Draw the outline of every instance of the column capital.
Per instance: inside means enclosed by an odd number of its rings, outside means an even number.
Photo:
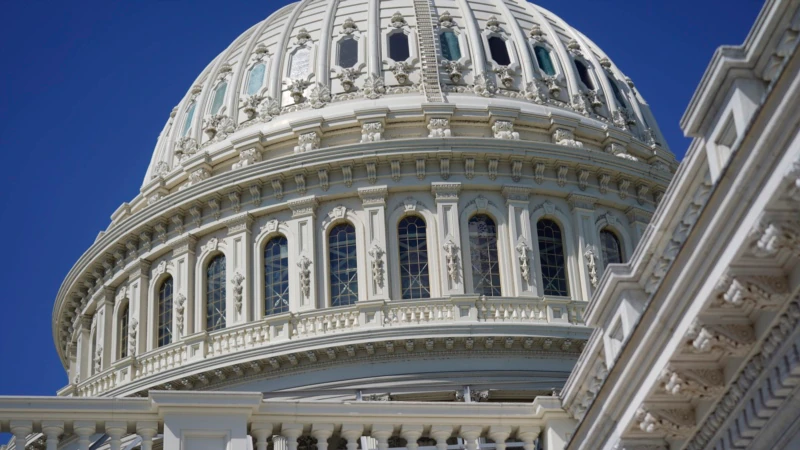
[[[362,201],[362,206],[371,206],[375,205],[380,206],[385,206],[388,192],[388,187],[385,185],[379,186],[358,188],[358,194]]]
[[[650,222],[653,214],[640,208],[634,207],[629,207],[625,212],[626,215],[631,223],[635,223],[637,222],[646,224]]]
[[[505,198],[507,202],[529,202],[529,196],[532,190],[531,188],[520,186],[503,186],[502,190],[502,194]]]
[[[80,316],[80,325],[82,330],[89,331],[91,330],[92,320],[93,322],[93,317],[87,314],[83,314],[85,315]]]
[[[292,218],[311,216],[315,216],[315,211],[319,203],[315,195],[287,201],[288,205],[292,211]]]
[[[16,437],[23,436],[23,438],[30,434],[32,431],[33,426],[33,422],[28,420],[13,420],[8,424],[12,434]]]
[[[148,260],[141,258],[133,262],[128,269],[129,278],[147,277],[151,267],[152,263]]]
[[[457,201],[458,199],[461,188],[461,182],[455,182],[449,183],[443,182],[433,182],[431,185],[431,190],[435,197],[436,202],[447,201]]]
[[[148,437],[151,438],[157,434],[159,425],[157,421],[143,421],[141,422],[136,422],[136,433],[144,438]]]
[[[570,206],[572,210],[580,209],[585,210],[592,211],[594,210],[597,199],[594,197],[572,193],[567,196],[567,201]]]
[[[174,239],[170,244],[174,255],[180,255],[191,252],[193,253],[197,242],[197,238],[193,235],[188,233]]]
[[[227,234],[231,235],[249,231],[249,228],[253,221],[253,216],[246,212],[235,216],[231,217],[225,220],[224,223],[228,230]]]

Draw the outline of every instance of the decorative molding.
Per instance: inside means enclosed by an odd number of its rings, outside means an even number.
[[[519,140],[520,138],[518,132],[514,131],[514,123],[510,121],[504,120],[496,120],[491,128],[495,139],[502,139]]]
[[[288,201],[287,203],[292,212],[292,218],[311,216],[315,216],[315,211],[319,204],[319,203],[315,195],[301,198]]]

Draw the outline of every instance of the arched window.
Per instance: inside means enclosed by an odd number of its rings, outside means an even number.
[[[227,88],[227,82],[223,80],[217,87],[214,92],[214,94],[210,112],[212,114],[217,114],[222,107],[224,103],[225,96]]]
[[[350,68],[356,65],[358,61],[358,43],[355,39],[347,38],[346,39],[340,40],[338,44],[338,65],[343,68]]]
[[[575,60],[574,62],[580,79],[585,86],[589,89],[594,90],[595,88],[590,75],[587,68],[581,61]]]
[[[277,314],[289,311],[289,275],[288,252],[288,244],[287,239],[283,236],[278,236],[269,240],[266,244],[264,250],[265,297],[265,315]]]
[[[443,32],[439,35],[441,51],[443,59],[447,60],[456,61],[460,59],[461,57],[460,47],[457,35],[452,31],[448,30]]]
[[[194,114],[196,107],[196,103],[192,103],[189,108],[184,122],[183,127],[181,134],[181,138],[182,137],[186,136],[192,124]]]
[[[249,73],[246,92],[247,95],[254,95],[262,88],[264,81],[266,64],[262,63],[258,63],[251,68]]]
[[[358,299],[358,284],[357,261],[356,238],[354,226],[349,223],[343,223],[333,227],[330,232],[329,237],[330,290],[331,294],[331,306],[344,306],[354,304]]]
[[[119,315],[119,358],[122,359],[128,357],[129,319],[129,305],[127,303],[123,305]]]
[[[218,255],[212,259],[207,268],[206,279],[206,331],[212,331],[222,329],[226,327],[226,259],[224,255]]]
[[[303,47],[296,50],[291,58],[289,78],[294,79],[305,79],[310,72],[311,49]]]
[[[173,302],[173,278],[169,277],[161,283],[158,291],[157,320],[157,347],[168,345],[172,342],[172,324]]]
[[[627,103],[626,103],[623,95],[615,81],[610,77],[607,76],[607,79],[612,89],[614,95],[617,102],[620,107],[627,107]]]
[[[564,253],[564,248],[561,229],[555,221],[548,219],[540,219],[537,224],[537,230],[541,267],[543,282],[543,291],[544,295],[560,296],[569,296],[567,281],[566,263]]]
[[[468,223],[472,273],[473,287],[476,294],[491,296],[500,296],[501,292],[499,260],[498,255],[498,237],[497,228],[493,219],[486,214],[479,214],[470,218]]]
[[[404,61],[409,58],[410,54],[408,36],[402,32],[397,32],[390,35],[388,39],[389,55],[390,58],[395,61]]]
[[[511,64],[510,56],[508,50],[505,40],[501,38],[496,36],[488,37],[488,42],[491,56],[495,63],[502,66],[506,66]]]
[[[426,223],[422,218],[415,216],[409,216],[402,219],[398,225],[399,255],[400,262],[401,298],[406,299],[430,298],[430,288],[428,262],[427,235]]]
[[[553,77],[556,73],[555,68],[550,53],[547,49],[538,45],[534,47],[534,51],[537,61],[539,68],[546,74]]]
[[[607,265],[610,264],[624,263],[623,258],[621,244],[615,233],[607,229],[603,229],[600,233],[600,236],[603,262]]]

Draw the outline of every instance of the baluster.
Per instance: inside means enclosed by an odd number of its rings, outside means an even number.
[[[418,445],[417,441],[421,436],[424,428],[420,425],[408,425],[410,426],[403,425],[400,434],[407,442],[406,446],[407,450],[418,450],[419,445]]]
[[[429,434],[436,442],[437,450],[447,450],[448,445],[447,443],[447,439],[450,438],[453,432],[453,427],[451,426],[437,425],[432,426]]]
[[[394,428],[393,425],[380,424],[376,424],[372,426],[371,436],[377,440],[377,450],[388,450],[388,440],[391,436]]]
[[[96,431],[96,423],[92,421],[75,421],[73,425],[73,429],[75,433],[79,436],[78,442],[80,450],[88,450],[91,443],[90,438]]]
[[[334,424],[313,424],[311,432],[312,436],[317,439],[317,445],[316,443],[317,450],[328,450],[328,440],[331,436],[333,432],[334,428]]]
[[[254,422],[251,426],[251,433],[256,439],[256,450],[267,450],[268,444],[267,440],[272,433],[274,428],[272,423],[260,422]],[[277,450],[277,447],[274,449]]]
[[[15,439],[15,448],[20,449],[24,449],[27,443],[27,437],[31,434],[33,425],[32,421],[15,420],[10,422],[10,426],[11,432]]]
[[[105,432],[109,437],[109,450],[120,450],[121,446],[121,440],[123,436],[127,433],[127,423],[120,421],[116,421],[112,422],[105,422]]]
[[[460,436],[464,439],[467,450],[478,450],[478,438],[480,437],[482,430],[482,426],[473,425],[471,426],[462,426],[460,430]]]
[[[347,440],[347,450],[357,450],[358,446],[358,439],[362,436],[363,432],[363,425],[351,424],[343,424],[340,432],[341,436]]]
[[[506,441],[510,435],[511,428],[507,426],[492,426],[488,434],[491,439],[495,441],[495,450],[506,450]]]
[[[48,421],[46,420],[41,423],[42,431],[46,438],[46,450],[58,450],[59,437],[64,431],[64,423],[61,421]]]
[[[158,428],[158,422],[136,422],[136,432],[142,439],[141,446],[141,450],[152,450],[153,444],[153,437],[157,434]]]
[[[297,439],[302,435],[303,429],[303,424],[298,424],[294,423],[288,424],[284,423],[282,426],[281,433],[282,436],[286,437],[287,450],[297,450],[298,444]]]
[[[517,439],[523,440],[523,446],[524,450],[535,450],[535,443],[539,436],[541,432],[541,427],[533,427],[523,426],[517,431],[516,435]]]

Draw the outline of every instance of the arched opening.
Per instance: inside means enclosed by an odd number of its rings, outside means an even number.
[[[471,217],[468,223],[468,228],[472,273],[473,289],[476,294],[488,296],[501,296],[501,286],[498,247],[498,234],[496,225],[493,219],[485,214],[478,214]]]
[[[399,256],[400,264],[401,298],[406,299],[430,298],[430,286],[428,262],[427,231],[426,222],[419,216],[409,216],[402,219],[398,225]]]
[[[330,230],[329,237],[330,292],[331,296],[331,306],[335,307],[340,306],[353,305],[358,299],[358,280],[356,235],[354,226],[349,223],[342,223],[335,226]]]
[[[211,260],[207,267],[206,276],[206,331],[213,331],[225,328],[226,324],[226,259],[224,255],[218,255]]]
[[[265,285],[264,297],[265,307],[264,314],[269,315],[283,313],[289,311],[289,274],[288,251],[288,242],[285,236],[277,236],[270,239],[266,244],[264,248],[264,266]]]
[[[569,296],[565,255],[562,232],[560,227],[555,221],[548,219],[542,219],[537,222],[537,231],[540,261],[543,284],[543,295],[562,296]]]
[[[624,262],[621,244],[617,236],[614,232],[604,228],[600,233],[601,248],[603,261],[606,265],[611,264],[619,264]]]
[[[168,345],[172,342],[173,303],[173,293],[174,287],[173,278],[170,276],[163,281],[159,287],[158,293],[157,318],[157,347]]]
[[[129,304],[125,303],[120,309],[118,321],[118,355],[120,359],[126,358],[128,356],[129,334]]]

